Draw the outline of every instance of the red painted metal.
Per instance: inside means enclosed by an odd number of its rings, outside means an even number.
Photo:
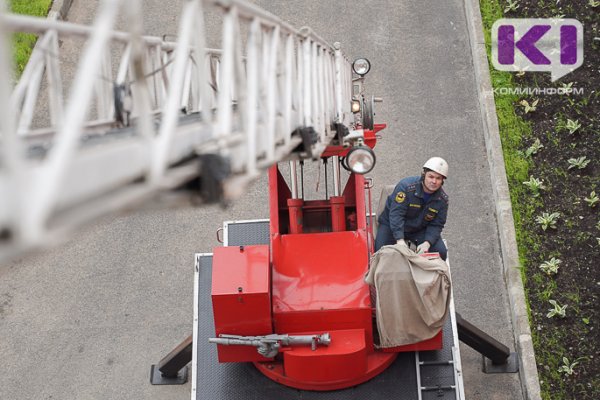
[[[291,198],[291,192],[279,170],[277,165],[274,165],[269,168],[268,177],[269,175],[269,197],[270,219],[270,232],[271,236],[282,231],[280,225],[280,213],[282,216],[283,221],[289,220],[287,206],[287,199]],[[282,232],[288,233],[287,228]]]
[[[331,219],[332,231],[335,232],[345,231],[346,229],[345,203],[345,198],[342,196],[331,196],[329,200],[331,207]]]
[[[370,309],[369,288],[364,282],[364,276],[368,268],[368,258],[366,248],[366,236],[364,232],[352,231],[345,232],[286,235],[277,236],[272,242],[273,262],[272,291],[273,313],[294,311],[360,308]]]
[[[387,368],[401,351],[441,349],[441,333],[430,340],[407,346],[401,346],[383,351],[375,349],[373,342],[374,323],[369,288],[364,281],[372,245],[367,239],[368,232],[364,176],[351,173],[341,196],[334,196],[327,200],[313,200],[291,199],[291,192],[277,166],[269,168],[270,239],[270,253],[267,246],[247,246],[242,253],[238,247],[216,249],[213,261],[213,307],[217,334],[262,335],[274,332],[281,334],[318,334],[329,332],[332,338],[330,346],[320,346],[313,350],[306,346],[296,346],[282,349],[281,355],[272,360],[261,358],[253,347],[233,346],[218,346],[220,361],[254,361],[259,371],[275,381],[295,388],[309,390],[332,390],[350,387],[369,380]],[[365,144],[375,147],[378,132],[385,128],[386,124],[376,124],[374,130],[365,132]],[[329,146],[322,157],[335,155],[344,156],[349,149],[339,146]]]
[[[367,222],[367,226],[368,248],[370,255],[374,253],[374,244],[375,240],[374,229],[374,220],[372,210],[372,203],[371,188],[372,180],[365,179],[364,187],[367,194],[367,206],[368,212],[366,220]]]
[[[330,331],[331,341],[330,346],[322,346],[314,350],[307,347],[296,347],[284,353],[284,363],[287,376],[291,379],[302,382],[316,382],[323,383],[336,382],[344,380],[353,380],[361,377],[367,370],[367,351],[364,330],[359,329],[343,330]]]
[[[273,274],[272,283],[273,319],[275,332],[311,332],[318,333],[329,332],[332,336],[332,345],[327,348],[319,348],[314,352],[309,349],[293,348],[285,352],[282,360],[276,360],[267,365],[257,364],[259,370],[272,379],[292,387],[310,390],[333,390],[352,386],[370,379],[385,369],[395,358],[394,353],[376,352],[373,345],[373,323],[369,288],[364,282],[364,276],[368,268],[368,258],[366,232],[362,230],[307,234],[275,234],[272,238]],[[348,192],[355,195],[352,185]]]
[[[223,247],[214,248],[212,274],[212,302],[216,335],[223,334],[248,335],[264,335],[272,333],[270,280],[269,249],[265,244],[257,246]],[[254,347],[238,346],[227,346],[217,345],[219,362],[261,361],[267,359],[259,355]]]
[[[443,345],[443,334],[441,330],[439,333],[432,338],[427,340],[412,344],[382,349],[382,351],[389,353],[395,352],[396,353],[403,352],[420,351],[437,350],[442,349]]]
[[[289,229],[290,233],[294,234],[303,233],[303,209],[304,201],[301,199],[292,199],[287,199],[287,204],[289,212]]]
[[[294,379],[287,375],[287,364],[283,365],[286,360],[277,360],[270,362],[255,362],[254,365],[266,376],[277,382],[297,389],[322,391],[343,389],[358,385],[367,381],[378,375],[393,363],[399,353],[366,352],[366,362],[367,366],[363,373],[353,378],[347,378],[338,380],[320,381],[314,381]],[[331,358],[327,364],[323,363],[317,367],[311,366],[310,370],[322,372],[335,371],[347,371],[350,377],[355,370],[353,364],[347,363],[337,363],[335,358]],[[361,361],[360,366],[365,364]]]

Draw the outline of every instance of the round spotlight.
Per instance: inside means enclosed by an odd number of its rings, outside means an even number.
[[[364,58],[359,58],[354,61],[352,65],[353,71],[357,74],[361,76],[365,75],[370,71],[371,65],[368,59]]]
[[[360,112],[361,108],[361,102],[358,100],[353,100],[351,105],[351,109],[352,113],[356,113]]]
[[[366,146],[361,145],[352,148],[348,153],[346,157],[345,162],[352,172],[359,174],[365,174],[370,172],[374,168],[375,164],[375,155],[372,149]]]

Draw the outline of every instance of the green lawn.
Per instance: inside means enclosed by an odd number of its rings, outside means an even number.
[[[33,47],[37,39],[36,35],[28,34],[16,34],[14,37],[14,51],[15,67],[17,76],[20,76],[30,56]],[[11,0],[9,1],[11,12],[19,14],[23,14],[42,17],[47,15],[53,0]]]

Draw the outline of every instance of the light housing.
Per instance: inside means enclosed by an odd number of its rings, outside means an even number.
[[[371,65],[368,59],[364,58],[357,58],[352,64],[352,68],[354,72],[358,75],[363,76],[367,74],[370,71]]]
[[[370,147],[361,145],[351,148],[346,157],[345,162],[348,168],[353,172],[359,174],[365,174],[370,172],[374,167],[376,162],[376,158],[374,152]]]
[[[359,113],[361,110],[361,104],[360,100],[352,100],[351,109],[352,113]]]

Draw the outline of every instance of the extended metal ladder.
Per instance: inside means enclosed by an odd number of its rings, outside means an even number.
[[[242,193],[244,184],[258,175],[259,171],[281,160],[318,157],[336,134],[337,127],[353,128],[354,117],[350,109],[352,90],[351,65],[341,52],[339,45],[331,46],[308,28],[296,29],[274,16],[242,0],[189,0],[184,3],[176,41],[142,35],[142,0],[105,0],[101,2],[96,21],[91,27],[61,21],[6,14],[4,1],[0,0],[0,260],[28,249],[52,242],[74,228],[98,216],[144,199],[160,190],[178,187],[201,175],[205,181],[216,180],[221,196],[233,198]],[[39,35],[38,43],[20,80],[13,86],[8,42],[13,31]],[[72,82],[68,82],[61,61],[66,43],[76,39],[86,41]],[[214,7],[222,21],[222,32],[216,33],[223,49],[206,49],[205,6]],[[128,32],[113,30],[119,13],[124,13],[128,21]]]

